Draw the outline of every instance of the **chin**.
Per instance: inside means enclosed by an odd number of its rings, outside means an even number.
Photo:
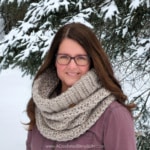
[[[67,84],[68,87],[72,87],[76,82],[71,83]]]

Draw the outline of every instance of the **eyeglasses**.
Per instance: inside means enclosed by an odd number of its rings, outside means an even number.
[[[90,60],[88,55],[78,55],[74,57],[72,57],[66,54],[57,54],[56,57],[56,62],[57,60],[58,64],[63,65],[68,65],[72,59],[73,59],[78,66],[84,66],[88,65]]]

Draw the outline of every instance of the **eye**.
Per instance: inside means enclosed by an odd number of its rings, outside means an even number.
[[[82,61],[87,60],[88,60],[88,56],[80,56],[82,55],[76,57],[78,58],[75,59],[80,60],[84,60]]]
[[[58,55],[59,57],[59,59],[67,59],[65,60],[69,59],[69,56],[65,55]]]

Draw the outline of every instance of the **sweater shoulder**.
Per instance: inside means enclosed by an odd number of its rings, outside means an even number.
[[[121,121],[123,119],[131,120],[131,121],[133,120],[132,115],[127,108],[118,102],[116,101],[114,101],[114,103],[113,101],[105,111],[102,116],[104,120],[102,121],[108,122],[111,117],[112,120],[112,118],[117,121]]]
[[[92,128],[91,128],[92,130],[98,132],[96,133],[104,132],[105,129],[108,124],[116,124],[118,127],[120,123],[121,124],[123,124],[125,120],[126,121],[127,121],[132,124],[133,123],[133,119],[131,114],[127,109],[127,108],[118,102],[117,101],[113,101],[115,102],[112,102],[100,117]],[[119,124],[118,123],[116,122],[119,122]]]

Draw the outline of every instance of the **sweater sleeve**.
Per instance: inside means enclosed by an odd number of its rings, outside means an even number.
[[[105,150],[136,150],[135,134],[134,132],[133,121],[131,116],[127,109],[122,106],[111,109],[111,110],[108,111],[106,117],[105,116],[104,134],[104,142]]]
[[[26,150],[31,150],[31,141],[32,135],[32,131],[28,131],[28,133],[26,143]]]

